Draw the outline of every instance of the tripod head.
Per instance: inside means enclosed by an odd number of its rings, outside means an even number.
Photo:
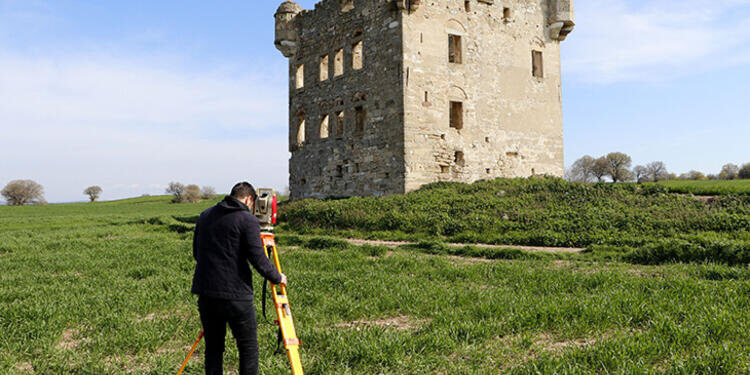
[[[261,225],[261,229],[264,231],[273,231],[273,225],[275,225],[277,220],[277,196],[273,189],[269,188],[259,188],[257,191],[257,197],[254,203],[254,215],[258,218]]]

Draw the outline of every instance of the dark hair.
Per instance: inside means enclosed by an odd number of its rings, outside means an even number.
[[[232,189],[230,195],[237,199],[243,199],[251,195],[252,200],[256,200],[257,194],[254,188],[250,183],[246,182],[240,182],[235,185]]]

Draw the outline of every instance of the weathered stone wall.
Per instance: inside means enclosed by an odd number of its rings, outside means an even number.
[[[434,181],[475,181],[481,179],[563,173],[563,147],[560,64],[560,42],[574,29],[573,0],[323,0],[309,11],[288,0],[281,5],[276,15],[276,47],[290,59],[290,187],[292,198],[362,196],[401,193]],[[540,54],[534,69],[533,52]]]
[[[293,20],[299,42],[296,53],[290,59],[290,148],[292,155],[290,162],[290,189],[292,198],[384,195],[404,192],[403,93],[401,70],[401,14],[391,0],[324,0],[316,5],[314,10],[301,11]],[[320,58],[328,54],[328,79],[320,81]],[[355,71],[354,56],[358,54],[355,43],[362,41],[362,68]],[[328,138],[321,138],[321,120],[328,115]],[[301,117],[305,120],[304,141],[300,142],[299,126]],[[343,129],[341,133],[337,122],[338,112],[343,112]],[[357,108],[361,108],[360,117],[365,119],[358,130],[357,123]],[[336,57],[343,58],[343,73],[337,68]],[[298,88],[297,76],[304,76],[304,87]],[[299,64],[305,64],[300,72]]]
[[[438,181],[471,181],[499,177],[512,177],[546,174],[563,176],[563,145],[559,40],[550,38],[550,11],[547,0],[470,1],[468,5],[464,0],[433,0],[422,4],[416,11],[404,16],[405,125],[406,189],[413,190],[426,183]],[[462,51],[461,64],[449,63],[448,50],[449,34],[461,36]],[[450,101],[463,102],[463,128],[459,130],[449,127]],[[532,76],[532,53],[535,49],[543,54],[543,78]]]

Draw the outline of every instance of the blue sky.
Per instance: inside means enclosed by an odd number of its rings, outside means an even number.
[[[52,202],[82,200],[85,186],[102,185],[105,199],[161,193],[170,181],[210,185],[223,192],[236,181],[246,179],[256,184],[284,188],[287,178],[287,62],[273,47],[273,14],[280,1],[263,0],[210,2],[181,0],[135,1],[0,0],[0,186],[14,179],[33,179],[45,186],[47,199]],[[598,155],[617,150],[630,154],[636,164],[662,159],[676,173],[694,169],[716,173],[723,164],[750,162],[750,37],[750,0],[577,0],[577,28],[563,44],[563,84],[566,166],[584,154]],[[304,8],[311,8],[316,1],[299,1]]]

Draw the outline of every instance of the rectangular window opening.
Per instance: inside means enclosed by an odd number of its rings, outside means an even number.
[[[320,139],[324,139],[329,137],[329,117],[328,115],[324,115],[321,121],[320,128]]]
[[[450,101],[450,127],[459,130],[463,128],[463,102],[458,102]]]
[[[296,141],[297,139],[296,145],[301,146],[305,141],[305,120],[304,115],[299,115],[298,118],[297,134]]]
[[[454,161],[456,165],[460,166],[464,166],[465,164],[465,156],[463,151],[456,151],[454,157]]]
[[[339,178],[343,177],[343,172],[344,168],[343,165],[337,165],[336,173],[336,177],[340,177]]]
[[[503,15],[504,21],[509,21],[511,18],[511,10],[509,7],[505,7],[503,10]]]
[[[365,109],[361,106],[359,106],[355,108],[355,130],[358,135],[362,136],[364,132],[364,130],[366,119],[366,113]]]
[[[300,89],[304,87],[304,64],[299,64],[296,69],[295,75],[295,79],[296,89]]]
[[[532,72],[533,76],[539,78],[543,78],[544,75],[543,70],[543,56],[541,51],[532,51]]]
[[[336,136],[341,138],[344,134],[344,113],[343,111],[339,111],[336,115]]]
[[[462,45],[461,36],[451,34],[449,37],[449,63],[462,64]]]
[[[321,82],[327,80],[329,77],[329,59],[328,55],[325,55],[320,58],[320,70],[319,77]]]
[[[363,41],[359,41],[352,45],[352,66],[353,70],[357,70],[362,69],[363,65]]]
[[[343,75],[344,71],[344,56],[343,49],[340,49],[336,51],[334,61],[334,77]]]
[[[450,167],[446,165],[440,165],[441,173],[445,174],[449,173]]]
[[[464,7],[466,12],[470,12],[471,10],[471,1],[469,0],[465,0]]]

